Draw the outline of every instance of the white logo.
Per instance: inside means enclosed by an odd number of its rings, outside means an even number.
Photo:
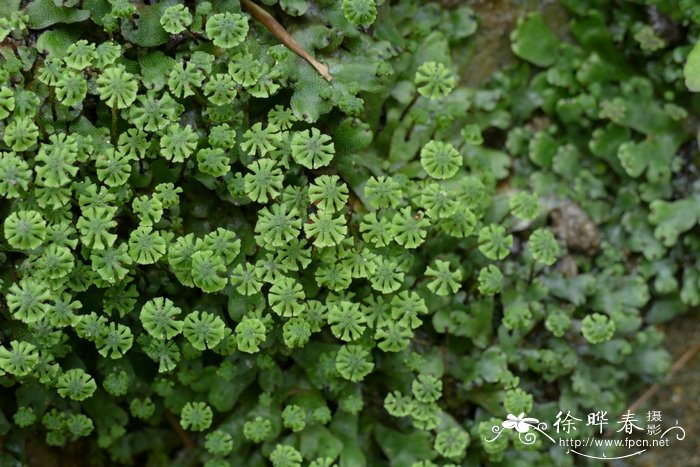
[[[550,425],[535,418],[527,417],[524,412],[518,415],[508,414],[505,420],[499,425],[494,425],[491,430],[496,435],[492,438],[483,440],[488,443],[494,442],[504,433],[514,430],[522,444],[533,445],[540,434],[554,444],[568,448],[566,452],[593,459],[606,460],[620,459],[640,455],[652,447],[668,447],[672,439],[666,436],[670,433],[675,434],[675,439],[681,442],[685,437],[685,430],[676,421],[674,426],[663,429],[661,411],[649,411],[646,415],[646,428],[642,428],[642,421],[629,410],[616,421],[617,428],[606,428],[610,424],[607,411],[598,411],[587,414],[585,426],[591,427],[597,431],[597,436],[577,436],[578,426],[584,419],[573,416],[570,411],[565,412],[560,410],[551,428],[558,440],[546,433]],[[621,448],[625,449],[625,454],[613,455],[612,452],[618,452]]]

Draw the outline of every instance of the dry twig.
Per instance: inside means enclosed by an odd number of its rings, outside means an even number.
[[[626,412],[634,413],[653,397],[661,388],[663,384],[656,383],[651,386],[643,393],[628,407]],[[684,367],[700,350],[700,343],[696,343],[691,347],[680,357],[676,360],[670,369],[668,375],[671,376]],[[608,430],[605,434],[606,437],[612,434],[612,430]]]
[[[669,375],[672,375],[685,366],[700,349],[700,343],[696,343],[683,354],[672,366],[669,371]],[[634,412],[644,405],[661,387],[661,384],[657,383],[648,388],[628,409],[630,412]]]
[[[193,450],[194,446],[191,440],[187,434],[182,428],[178,422],[175,418],[170,412],[171,411],[165,410],[165,416],[167,420],[173,429],[178,435],[182,442],[186,450]]]
[[[332,81],[328,66],[319,62],[298,44],[296,41],[276,19],[265,10],[255,3],[249,0],[241,0],[242,6],[253,16],[259,21],[288,48],[304,59],[319,72],[322,77],[328,81]]]

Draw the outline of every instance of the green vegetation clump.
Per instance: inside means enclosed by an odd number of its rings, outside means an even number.
[[[97,0],[5,0],[0,6],[0,292],[0,465],[26,465],[37,448],[65,454],[78,445],[85,465],[315,466],[565,465],[573,462],[563,449],[522,445],[516,437],[487,441],[507,414],[525,413],[551,422],[558,411],[622,413],[636,391],[665,374],[671,363],[656,325],[700,304],[699,248],[700,193],[696,134],[700,84],[700,48],[691,49],[700,31],[700,7],[692,1],[635,1],[561,0],[567,31],[553,30],[540,12],[524,12],[510,37],[513,60],[484,83],[467,85],[479,15],[461,2],[357,0],[163,1]]]

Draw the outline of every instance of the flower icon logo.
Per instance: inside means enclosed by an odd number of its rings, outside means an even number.
[[[539,422],[539,420],[534,418],[526,418],[524,413],[520,413],[517,417],[512,414],[508,414],[506,420],[502,422],[503,428],[508,429],[515,429],[520,433],[527,433],[532,426],[536,426]]]
[[[546,437],[550,441],[556,445],[556,441],[543,430],[547,430],[547,424],[535,418],[525,417],[525,413],[521,413],[517,416],[512,414],[508,414],[505,420],[499,425],[492,426],[491,430],[495,436],[491,439],[485,439],[486,442],[493,442],[504,432],[515,429],[521,442],[527,445],[531,445],[535,443],[537,439],[537,434],[532,431],[538,432]]]

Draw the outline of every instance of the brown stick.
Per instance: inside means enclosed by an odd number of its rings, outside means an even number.
[[[195,448],[191,440],[187,434],[182,428],[178,422],[171,413],[167,410],[165,410],[165,416],[169,423],[173,429],[178,435],[182,442],[186,450],[191,450]]]
[[[288,48],[304,59],[319,72],[322,77],[328,81],[332,81],[328,66],[319,62],[301,47],[296,41],[276,19],[265,10],[255,3],[249,0],[241,0],[242,6],[253,16],[259,21]]]
[[[656,383],[651,386],[637,399],[628,407],[627,412],[634,413],[639,409],[661,389],[662,385],[658,383]],[[700,343],[696,343],[684,353],[681,357],[676,360],[670,369],[668,375],[672,375],[678,371],[686,365],[700,349]],[[612,429],[607,429],[603,436],[608,437],[612,435],[613,433]]]
[[[669,375],[672,375],[686,365],[700,349],[700,343],[696,343],[681,356],[672,366],[669,371]],[[661,386],[659,383],[655,383],[644,392],[628,409],[630,412],[634,412],[641,407],[660,390]]]

